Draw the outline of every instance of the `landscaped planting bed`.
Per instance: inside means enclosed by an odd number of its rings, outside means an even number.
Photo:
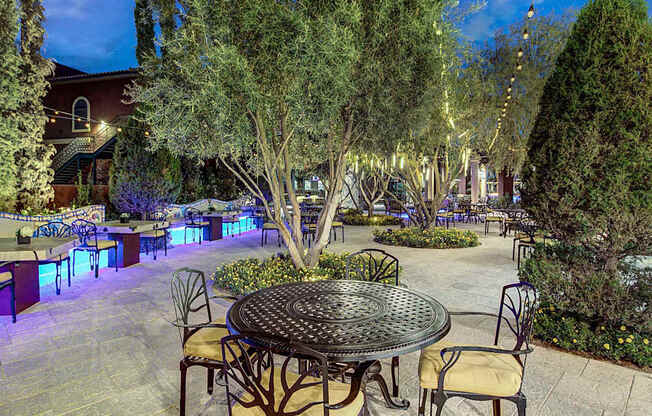
[[[390,229],[385,230],[377,229],[373,231],[374,241],[383,244],[419,248],[426,248],[441,249],[474,247],[480,245],[478,234],[472,231],[466,230],[448,229],[437,227],[423,230],[417,227],[410,227],[396,230]]]
[[[533,284],[537,289],[540,305],[535,315],[534,332],[537,339],[564,349],[615,361],[626,361],[647,369],[652,368],[652,323],[650,319],[650,303],[652,287],[652,271],[648,268],[639,268],[622,261],[616,275],[606,272],[600,260],[584,249],[559,244],[554,246],[539,246],[525,262],[519,273],[521,278]]]
[[[346,258],[350,253],[335,254],[331,253],[322,253],[317,267],[308,269],[297,269],[289,256],[280,254],[263,260],[255,258],[250,258],[239,260],[220,266],[212,276],[215,286],[236,295],[245,295],[266,288],[287,283],[326,280],[338,280],[346,277]],[[355,271],[350,277],[356,279]],[[352,270],[357,269],[352,266]]]
[[[359,213],[349,213],[342,216],[342,222],[347,225],[368,226],[378,226],[399,225],[402,223],[402,219],[399,217],[388,215],[375,215],[369,216],[365,214]]]

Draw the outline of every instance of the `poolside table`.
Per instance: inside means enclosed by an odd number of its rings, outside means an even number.
[[[140,262],[140,235],[142,232],[153,231],[155,228],[162,229],[169,227],[169,221],[149,221],[131,220],[127,223],[121,223],[119,221],[109,221],[96,224],[98,233],[107,233],[109,239],[117,241],[118,245],[117,256],[114,254],[114,250],[108,250],[108,257],[109,267],[115,267],[116,261],[119,268],[129,267]]]
[[[378,283],[352,280],[333,280],[284,284],[255,292],[233,304],[227,313],[227,326],[232,334],[246,331],[272,334],[301,343],[327,356],[330,367],[353,370],[351,389],[359,389],[370,381],[378,382],[386,404],[389,408],[408,409],[409,401],[393,399],[381,374],[380,360],[394,357],[416,351],[435,343],[446,335],[450,329],[450,316],[446,309],[432,297],[406,288]],[[263,344],[252,338],[249,342]]]
[[[13,270],[14,275],[16,302],[16,313],[21,312],[40,301],[39,270],[39,260],[45,260],[66,253],[77,244],[77,238],[32,238],[30,244],[17,244],[16,238],[0,238],[0,262],[10,261],[15,263],[4,268]],[[9,300],[10,296],[9,290],[1,290],[0,295],[0,315],[11,315]]]
[[[204,228],[202,237],[204,241],[211,241],[218,240],[223,238],[223,217],[237,216],[243,212],[240,210],[232,210],[228,211],[221,211],[207,212],[202,214],[203,220],[204,221],[209,223],[209,226]]]

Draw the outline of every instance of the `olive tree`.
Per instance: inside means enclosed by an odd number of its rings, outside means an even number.
[[[348,151],[363,137],[380,137],[377,131],[402,129],[401,114],[407,108],[421,101],[425,85],[433,78],[434,49],[432,23],[441,13],[442,3],[423,0],[370,2],[337,0],[327,1],[254,0],[232,1],[185,0],[180,11],[181,25],[172,36],[163,39],[162,44],[173,63],[169,68],[154,60],[144,63],[143,70],[151,81],[144,85],[134,85],[129,92],[134,102],[147,103],[141,117],[152,129],[155,146],[168,147],[173,154],[188,156],[201,160],[219,158],[253,195],[262,199],[267,216],[276,224],[296,266],[302,268],[316,265],[320,252],[328,243],[331,224],[340,200]],[[323,165],[329,190],[318,221],[315,244],[307,251],[302,242],[301,211],[292,182],[292,170],[311,170]],[[257,178],[263,179],[272,197],[267,201]]]

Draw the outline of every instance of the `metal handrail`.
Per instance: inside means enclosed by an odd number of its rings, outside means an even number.
[[[78,154],[93,154],[117,134],[117,128],[111,125],[113,122],[110,124],[106,124],[103,128],[99,130],[92,136],[75,137],[70,143],[55,155],[52,160],[52,168],[56,171],[62,167],[75,156]]]

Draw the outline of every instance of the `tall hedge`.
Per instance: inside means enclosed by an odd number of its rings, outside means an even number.
[[[567,243],[582,246],[595,254],[596,261],[606,270],[616,273],[619,260],[631,254],[650,254],[652,235],[652,144],[650,140],[652,90],[652,28],[647,16],[647,6],[643,0],[590,0],[580,13],[564,50],[558,58],[556,68],[546,84],[540,103],[540,111],[529,139],[528,160],[524,169],[522,196],[524,205],[537,220]]]

